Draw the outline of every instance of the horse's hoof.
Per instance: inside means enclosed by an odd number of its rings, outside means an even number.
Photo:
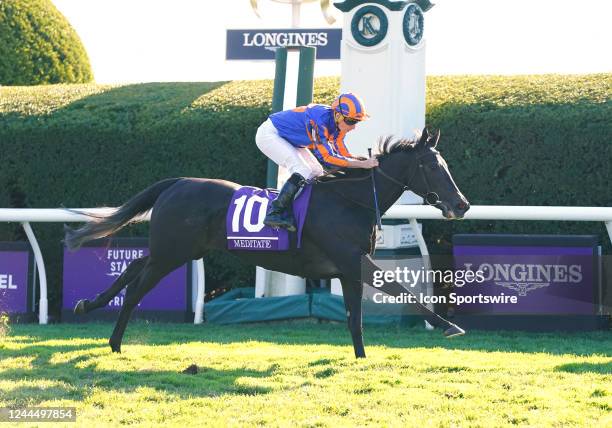
[[[111,340],[109,340],[109,344],[113,353],[121,353],[121,344],[116,344]]]
[[[86,304],[90,302],[86,299],[82,299],[84,300],[79,300],[76,304],[73,310],[74,314],[81,315],[86,314]]]
[[[450,327],[444,331],[444,336],[448,338],[456,337],[457,336],[461,336],[465,334],[464,330],[458,326],[452,323],[450,323]]]

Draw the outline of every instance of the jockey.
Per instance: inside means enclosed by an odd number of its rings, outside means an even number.
[[[287,228],[290,232],[296,230],[290,209],[294,197],[307,180],[324,174],[323,166],[327,168],[360,168],[369,169],[378,166],[378,161],[374,158],[366,158],[351,155],[344,144],[344,138],[347,133],[353,130],[358,122],[365,120],[369,117],[360,99],[354,93],[343,93],[336,98],[331,106],[313,104],[272,114],[258,129],[256,136],[256,144],[265,155],[277,164],[286,168],[292,174],[280,191],[276,200],[272,202],[264,221],[267,226]]]

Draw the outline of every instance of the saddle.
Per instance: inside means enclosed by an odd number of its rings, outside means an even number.
[[[229,250],[258,251],[285,251],[290,249],[290,235],[295,235],[295,242],[296,248],[300,248],[302,231],[306,217],[312,189],[312,184],[307,184],[297,196],[293,202],[293,213],[298,230],[292,234],[284,229],[276,229],[266,226],[263,222],[269,205],[278,195],[278,189],[264,189],[248,186],[240,187],[235,191],[226,214],[226,235]]]

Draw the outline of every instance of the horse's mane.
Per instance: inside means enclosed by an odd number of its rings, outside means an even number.
[[[393,136],[388,136],[386,137],[381,137],[378,142],[378,151],[379,153],[375,156],[378,158],[382,158],[395,153],[404,152],[409,152],[415,150],[419,140],[420,136],[415,137],[415,139],[403,138],[395,140]]]
[[[410,152],[416,149],[421,135],[417,135],[415,139],[404,138],[396,139],[392,136],[382,137],[378,140],[378,154],[375,155],[379,160],[393,154],[403,152]],[[365,177],[370,175],[370,170],[341,168],[341,169],[330,172],[328,175],[318,178],[317,181],[323,183],[341,180],[348,181]]]

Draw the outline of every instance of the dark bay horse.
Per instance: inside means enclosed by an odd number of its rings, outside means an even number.
[[[282,252],[232,251],[239,258],[267,269],[308,278],[340,278],[348,321],[356,357],[365,357],[362,333],[362,267],[366,278],[372,278],[371,273],[380,269],[371,258],[374,250],[376,222],[371,174],[374,175],[380,210],[385,213],[407,188],[424,197],[426,201],[440,209],[447,219],[460,219],[469,208],[469,204],[455,184],[444,160],[436,149],[439,132],[433,136],[426,129],[416,141],[401,140],[394,142],[389,138],[380,142],[378,158],[379,166],[374,171],[358,170],[335,179],[322,180],[313,184],[309,210],[304,224],[301,248]],[[123,289],[127,287],[123,305],[109,343],[113,352],[120,352],[122,340],[130,315],[140,301],[164,276],[189,261],[203,258],[209,250],[227,250],[226,231],[226,214],[234,192],[240,185],[220,179],[172,178],[155,183],[106,216],[95,217],[76,231],[66,227],[65,244],[71,249],[76,249],[86,241],[111,235],[151,209],[149,255],[133,261],[111,286],[92,301],[82,300],[75,305],[75,313],[82,314],[104,306]],[[417,310],[433,326],[442,329],[447,337],[462,335],[464,331],[417,302]],[[398,283],[391,282],[378,289],[394,296],[408,291]]]

